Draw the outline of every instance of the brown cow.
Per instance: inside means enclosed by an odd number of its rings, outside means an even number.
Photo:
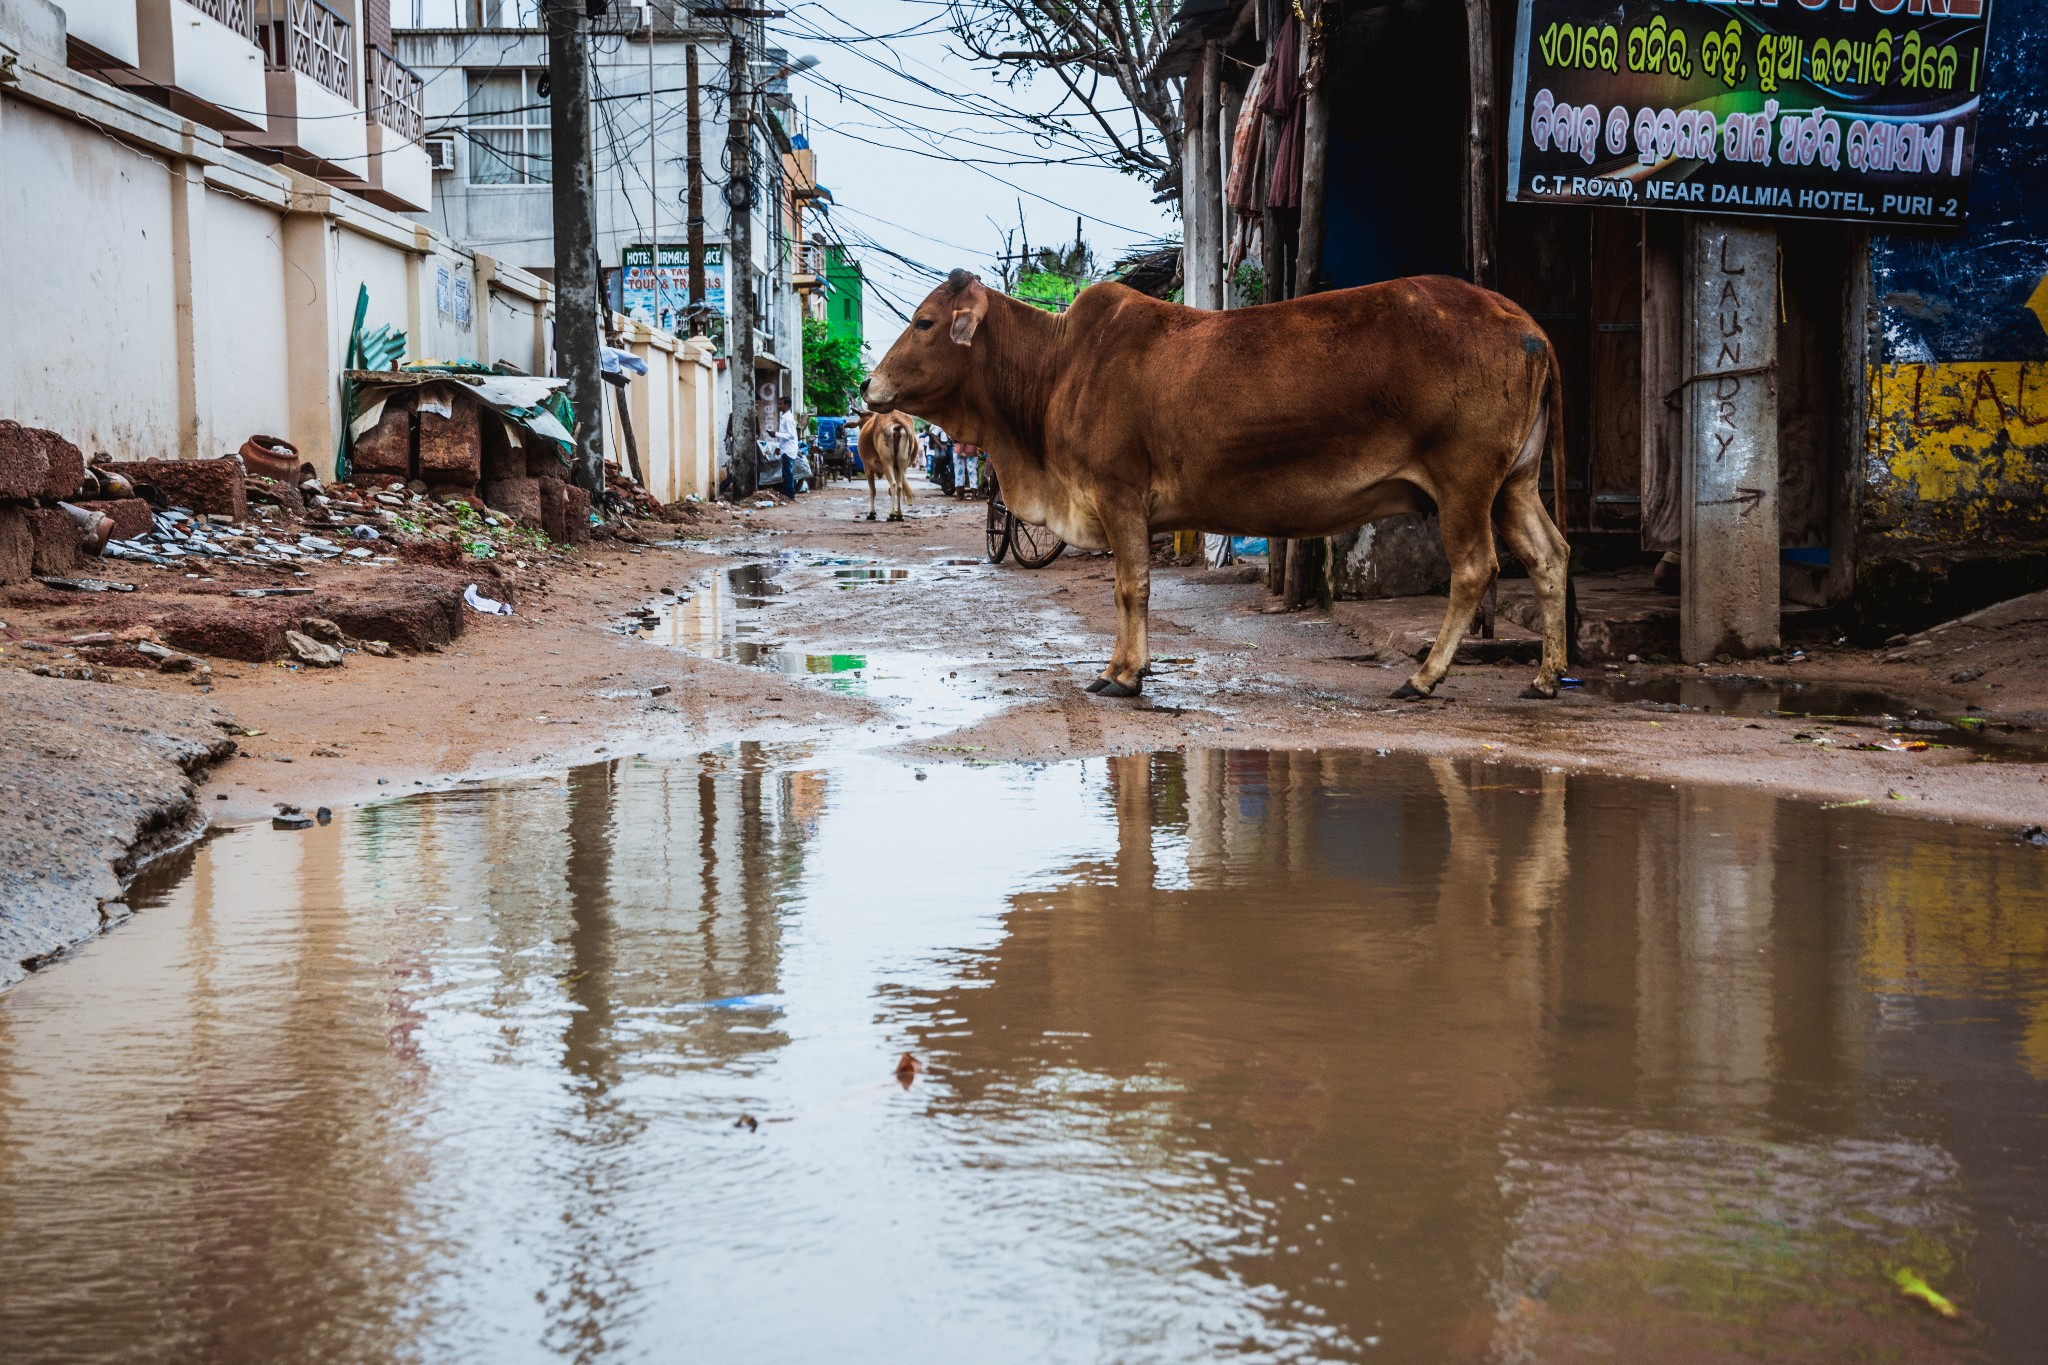
[[[1562,488],[1561,392],[1556,357],[1541,327],[1510,299],[1451,278],[1423,276],[1231,311],[1190,310],[1112,283],[1089,286],[1063,315],[1052,315],[991,290],[959,269],[925,299],[862,391],[871,409],[911,411],[988,450],[1009,508],[1079,547],[1114,551],[1118,623],[1114,655],[1089,690],[1110,696],[1135,696],[1147,669],[1150,533],[1174,529],[1298,539],[1338,534],[1380,517],[1437,509],[1452,574],[1449,607],[1432,651],[1395,696],[1427,696],[1442,678],[1496,570],[1495,528],[1526,567],[1542,605],[1542,664],[1525,696],[1554,697],[1565,661],[1567,545],[1543,506],[1538,481],[1546,449]]]
[[[879,471],[891,493],[892,507],[888,521],[902,521],[911,496],[907,473],[915,464],[918,444],[912,419],[902,412],[870,412],[863,417],[858,433],[858,451],[865,471],[870,493],[870,509],[867,520],[876,520],[876,479]]]

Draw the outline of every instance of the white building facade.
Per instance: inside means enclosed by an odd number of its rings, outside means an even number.
[[[785,216],[784,154],[790,150],[786,54],[753,38],[753,260],[745,273],[732,267],[727,199],[729,33],[665,4],[649,9],[616,7],[596,22],[592,45],[592,167],[597,246],[613,309],[661,331],[687,334],[688,134],[687,52],[696,48],[711,320],[720,378],[719,428],[730,403],[725,342],[731,280],[744,274],[756,296],[756,395],[765,412],[763,430],[773,430],[776,397],[792,396],[801,407],[801,299],[793,287],[794,253]],[[546,35],[536,0],[393,0],[394,43],[400,57],[423,81],[425,140],[435,168],[426,222],[455,241],[550,278],[553,272],[553,152],[549,129]],[[659,292],[632,288],[648,283],[645,264],[654,245],[660,248]]]

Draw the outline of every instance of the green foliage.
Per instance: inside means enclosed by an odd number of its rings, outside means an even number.
[[[811,414],[841,414],[849,410],[869,372],[859,340],[850,336],[832,339],[826,321],[807,317],[803,324],[804,405]]]
[[[1080,282],[1050,272],[1030,272],[1020,276],[1014,292],[1015,297],[1051,311],[1061,311],[1073,301],[1082,286]]]
[[[1242,305],[1246,306],[1260,304],[1266,301],[1264,272],[1262,266],[1246,263],[1239,266],[1235,274],[1233,282]]]

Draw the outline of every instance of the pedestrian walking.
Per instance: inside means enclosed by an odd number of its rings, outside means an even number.
[[[978,494],[981,457],[978,447],[967,441],[956,444],[953,459],[954,495],[972,497]]]
[[[784,494],[793,500],[796,495],[796,476],[798,435],[791,397],[784,396],[778,399],[779,413],[775,435],[776,449],[782,464],[782,482]]]

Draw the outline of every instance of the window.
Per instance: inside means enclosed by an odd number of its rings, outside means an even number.
[[[548,102],[537,91],[542,72],[535,69],[469,73],[465,132],[469,141],[469,182],[481,185],[521,185],[548,184],[551,178],[551,150]]]

